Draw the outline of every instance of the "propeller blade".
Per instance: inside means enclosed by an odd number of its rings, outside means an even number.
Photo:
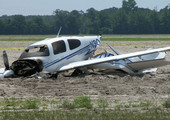
[[[3,59],[6,71],[7,70],[9,70],[9,64],[8,57],[6,51],[3,51]]]

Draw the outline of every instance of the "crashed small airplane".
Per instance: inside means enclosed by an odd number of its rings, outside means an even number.
[[[0,69],[0,78],[9,77],[24,76],[30,76],[37,73],[42,72],[49,74],[52,76],[57,77],[58,73],[72,69],[84,71],[88,69],[112,69],[121,70],[129,74],[143,73],[156,71],[158,67],[170,64],[170,61],[167,61],[165,57],[166,55],[166,51],[170,51],[170,47],[161,48],[155,49],[149,49],[145,51],[135,52],[134,53],[122,54],[118,51],[112,47],[108,45],[114,53],[106,52],[99,54],[94,56],[94,53],[99,45],[102,37],[100,36],[86,36],[82,37],[76,36],[68,37],[64,37],[48,38],[42,41],[33,44],[26,48],[19,58],[19,59],[13,62],[11,66],[9,66],[8,58],[6,52],[3,52],[3,56],[5,67]]]

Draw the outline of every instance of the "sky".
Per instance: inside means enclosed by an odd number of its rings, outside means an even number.
[[[87,9],[92,8],[93,8],[97,10],[101,10],[109,8],[114,7],[120,8],[122,5],[122,0],[0,0],[0,16],[5,15],[14,15],[18,14],[25,15],[52,15],[55,10],[57,9],[70,11],[75,10],[83,10],[85,13]],[[159,10],[163,8],[165,8],[165,6],[170,5],[170,0],[135,0],[137,4],[138,7],[143,8],[155,9]]]

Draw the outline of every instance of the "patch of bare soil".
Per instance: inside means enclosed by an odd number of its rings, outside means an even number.
[[[61,73],[56,80],[51,79],[47,79],[41,78],[43,79],[33,78],[10,78],[0,79],[0,98],[8,97],[23,98],[37,97],[56,98],[72,98],[76,96],[84,95],[89,96],[93,99],[102,98],[109,100],[133,101],[138,100],[148,100],[159,101],[168,97],[170,93],[170,66],[166,66],[158,69],[156,73],[147,74],[136,76],[132,76],[124,73],[116,72],[111,72],[107,73],[95,71],[93,74],[87,75],[83,75],[75,77],[64,77]],[[163,47],[170,46],[170,42],[165,41],[133,42],[126,42],[120,41],[122,42],[107,42],[112,46],[119,50],[123,53],[134,52],[142,50],[145,50],[149,48],[159,48]],[[0,48],[21,47],[26,47],[33,42],[1,42]],[[6,49],[9,59],[10,63],[17,59],[23,50],[24,49]],[[106,49],[106,50],[111,51],[107,45],[102,41],[100,48],[96,51],[97,53],[101,52]],[[1,57],[0,68],[4,66]],[[167,54],[167,59],[170,59],[170,53]],[[2,53],[3,49],[0,49],[0,53]]]

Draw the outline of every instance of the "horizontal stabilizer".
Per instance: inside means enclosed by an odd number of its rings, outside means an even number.
[[[137,71],[144,70],[150,68],[155,68],[163,66],[170,64],[170,61],[168,61],[165,59],[155,59],[153,60],[147,60],[135,62],[127,63],[127,64],[133,71]]]

